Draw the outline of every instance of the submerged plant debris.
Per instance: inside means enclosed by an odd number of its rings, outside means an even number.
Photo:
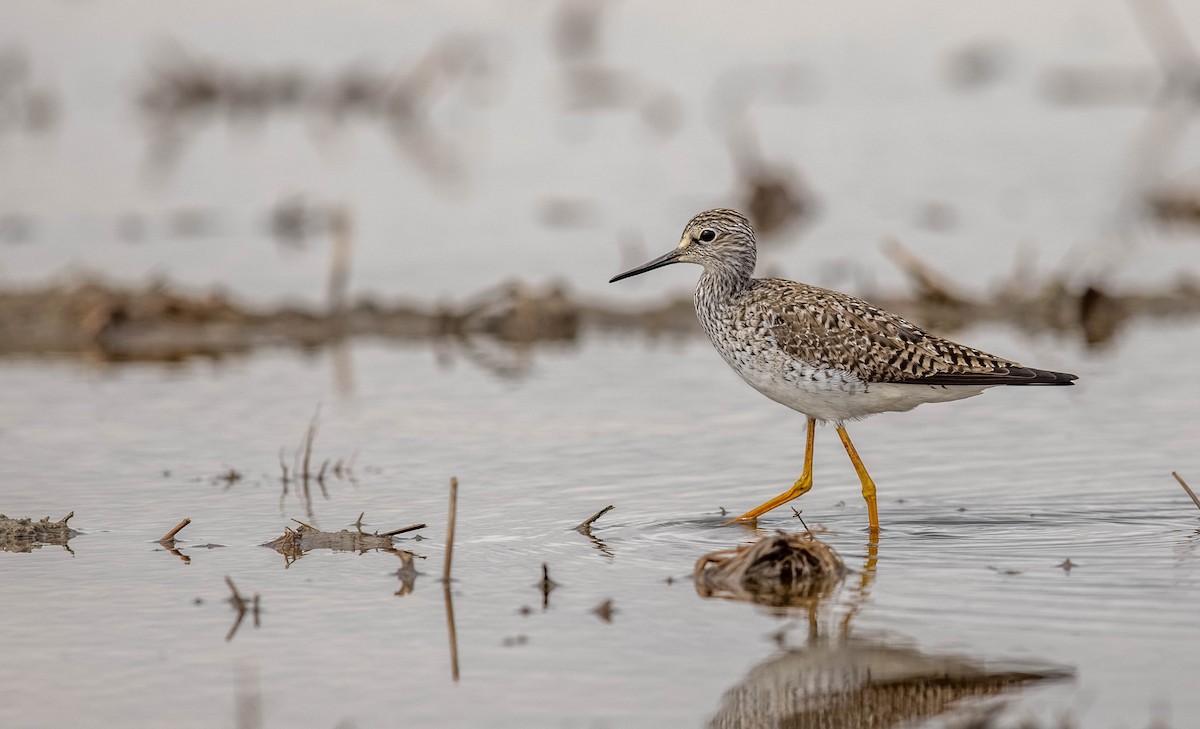
[[[53,523],[48,516],[36,522],[31,518],[10,518],[0,513],[0,550],[12,552],[26,553],[46,545],[57,545],[62,546],[69,551],[68,541],[79,534],[68,526],[67,521],[75,515],[73,511],[60,520]]]
[[[276,550],[290,562],[300,558],[306,553],[315,549],[364,553],[376,550],[395,551],[394,539],[396,535],[426,527],[422,523],[382,533],[344,530],[336,532],[326,532],[303,522],[298,522],[299,528],[294,530],[285,526],[283,535],[261,545]]]
[[[693,577],[697,592],[703,597],[720,597],[779,607],[802,605],[831,593],[844,576],[846,567],[833,548],[809,534],[791,534],[781,531],[750,543],[704,555],[696,562]]]

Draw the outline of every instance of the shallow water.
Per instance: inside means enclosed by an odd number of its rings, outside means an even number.
[[[305,358],[285,351],[174,367],[10,360],[0,363],[1,512],[21,516],[76,514],[72,553],[57,547],[0,556],[5,595],[0,641],[11,660],[0,661],[0,726],[249,726],[685,726],[725,719],[727,692],[793,657],[869,651],[966,659],[991,666],[1030,663],[1068,669],[1074,677],[1014,691],[1014,717],[1075,715],[1084,726],[1143,726],[1157,716],[1176,726],[1197,725],[1200,628],[1200,514],[1168,475],[1175,468],[1199,481],[1200,389],[1189,377],[1200,348],[1200,326],[1166,325],[1134,331],[1110,352],[1097,354],[988,329],[960,336],[986,349],[1082,375],[1077,388],[995,390],[973,400],[872,419],[850,429],[880,488],[882,531],[876,562],[867,560],[866,516],[855,477],[831,432],[818,432],[814,490],[796,503],[854,569],[840,590],[818,608],[818,640],[806,649],[807,617],[697,596],[688,577],[698,556],[748,538],[747,528],[721,526],[720,507],[744,510],[794,480],[802,457],[803,418],[750,392],[701,340],[672,344],[595,338],[572,350],[534,352],[523,379],[499,378],[461,354],[365,344]],[[420,556],[414,590],[401,596],[396,555],[311,552],[289,566],[277,552],[261,547],[295,518],[332,530],[351,526],[362,511],[369,530],[429,522],[422,539],[400,542]],[[295,448],[318,402],[321,408],[315,458],[356,456],[354,482],[329,477],[327,498],[314,488],[311,509],[294,489],[281,498],[277,451]],[[461,479],[452,595],[460,679],[453,681],[441,573],[448,477]],[[246,595],[261,594],[260,626],[247,617],[234,633],[225,575]],[[186,563],[153,542],[184,516],[194,520],[179,536]],[[610,502],[617,506],[594,525],[596,545],[571,527]],[[537,584],[543,561],[558,584],[544,608]],[[796,528],[786,507],[759,522],[762,528]],[[616,608],[610,624],[592,612],[606,598]],[[245,476],[231,485],[214,478],[230,466]]]

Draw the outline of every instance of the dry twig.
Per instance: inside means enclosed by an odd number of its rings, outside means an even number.
[[[389,537],[417,530],[425,528],[428,526],[424,523],[418,523],[379,534],[376,536]],[[449,562],[450,555],[448,550],[447,557],[447,562]]]
[[[448,512],[448,527],[446,540],[446,548],[443,569],[443,582],[448,584],[450,580],[451,568],[455,535],[458,482],[456,477],[450,478],[450,492]]]
[[[591,529],[591,525],[604,515],[606,513],[614,508],[614,505],[608,505],[578,525],[575,530],[586,535],[590,533]]]
[[[1200,508],[1200,500],[1195,493],[1178,473],[1172,470],[1172,475],[1187,493],[1195,504]]]
[[[174,541],[174,537],[184,528],[189,525],[191,521],[190,518],[185,518],[180,522],[171,530],[158,540],[159,543],[164,543]]]

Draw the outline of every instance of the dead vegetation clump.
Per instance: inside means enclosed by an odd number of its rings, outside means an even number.
[[[872,297],[872,303],[897,313],[922,326],[946,333],[971,325],[990,322],[1007,323],[1025,332],[1056,334],[1081,340],[1089,347],[1101,347],[1108,344],[1133,320],[1139,318],[1152,319],[1194,316],[1200,312],[1200,285],[1183,277],[1171,288],[1163,287],[1142,291],[1119,291],[1113,284],[1100,280],[1072,281],[1068,272],[1060,271],[1039,279],[1034,276],[1027,261],[1019,260],[1015,272],[989,296],[980,296],[966,291],[893,239],[883,250],[909,279],[915,290],[914,295],[901,297]]]
[[[1152,216],[1164,225],[1183,226],[1200,226],[1200,188],[1167,187],[1153,190],[1146,195],[1146,204]]]
[[[294,561],[313,549],[328,549],[334,551],[356,552],[360,554],[375,550],[391,551],[395,550],[394,537],[400,534],[424,528],[426,524],[416,524],[382,533],[377,532],[367,533],[358,528],[354,531],[346,530],[335,532],[326,532],[305,523],[297,521],[299,527],[295,529],[285,526],[283,535],[261,545],[274,549],[290,561]]]
[[[572,300],[563,285],[552,284],[542,291],[518,282],[510,282],[476,295],[460,306],[443,308],[439,313],[438,326],[440,333],[457,335],[486,334],[507,342],[568,341],[576,339],[579,330],[580,306]]]
[[[465,357],[499,373],[524,371],[522,365],[508,363],[503,353],[527,354],[530,346],[574,342],[590,331],[651,337],[693,337],[699,333],[690,294],[635,307],[609,305],[580,299],[561,283],[538,286],[512,281],[453,303],[387,302],[366,298],[348,304],[340,292],[337,305],[327,310],[286,307],[253,309],[216,293],[184,293],[161,281],[142,288],[119,287],[93,278],[27,290],[0,291],[0,354],[78,353],[106,361],[175,361],[194,356],[218,357],[268,346],[298,347],[307,350],[359,337],[456,345]],[[1094,347],[1112,341],[1132,320],[1200,315],[1200,284],[1183,278],[1173,287],[1141,291],[1120,291],[1105,281],[1069,281],[1065,273],[1035,278],[1025,265],[988,296],[965,290],[894,241],[885,250],[913,284],[913,294],[869,297],[871,302],[941,334],[979,323],[1006,323],[1025,331],[1077,338]]]
[[[791,534],[781,531],[752,543],[704,555],[696,563],[693,574],[696,590],[701,596],[740,600],[776,607],[799,606],[828,595],[840,582],[846,571],[844,564],[833,548],[808,534]]]
[[[0,513],[0,550],[12,552],[26,553],[46,545],[57,545],[62,546],[69,551],[68,541],[79,534],[68,526],[67,521],[75,515],[73,511],[60,520],[53,523],[47,516],[36,522],[29,518],[10,518]]]
[[[401,302],[387,303],[367,298],[323,312],[290,306],[268,309],[249,308],[218,293],[190,294],[162,281],[138,288],[124,287],[92,277],[32,289],[0,291],[0,354],[78,353],[106,361],[175,361],[190,357],[218,357],[270,346],[287,346],[305,349],[334,344],[349,337],[372,337],[397,341],[466,340],[477,335],[515,344],[576,340],[586,308],[572,298],[565,287],[555,284],[542,288],[515,282],[484,291],[459,304],[424,305]]]

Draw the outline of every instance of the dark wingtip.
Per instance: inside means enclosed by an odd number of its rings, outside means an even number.
[[[1071,386],[1078,377],[1074,374],[1031,368],[1020,367],[1011,369],[1007,378],[999,384],[1012,385],[1036,385],[1059,386]]]
[[[972,373],[944,373],[925,377],[897,381],[898,384],[957,385],[977,385],[992,386],[1001,385],[1024,386],[1036,385],[1059,386],[1071,386],[1078,377],[1073,374],[1023,367],[1012,367],[998,372]]]
[[[1022,383],[1015,383],[1013,384],[1048,385],[1069,386],[1073,385],[1078,376],[1074,374],[1029,368],[1036,375],[1032,380]]]

